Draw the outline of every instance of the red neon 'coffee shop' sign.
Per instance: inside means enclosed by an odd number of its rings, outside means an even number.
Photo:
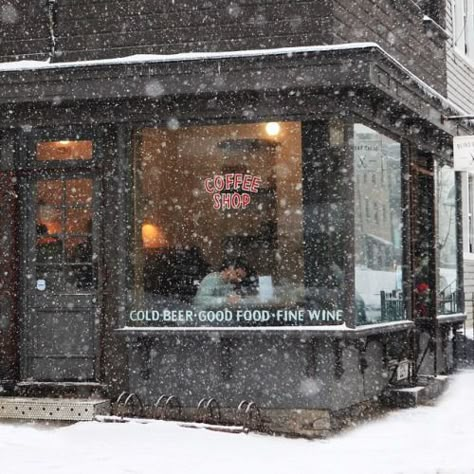
[[[206,178],[204,182],[204,186],[207,193],[211,194],[213,199],[213,208],[217,210],[234,209],[244,209],[251,203],[251,193],[256,194],[262,182],[262,177],[249,174],[237,173],[229,173],[221,175],[215,175],[210,178]]]

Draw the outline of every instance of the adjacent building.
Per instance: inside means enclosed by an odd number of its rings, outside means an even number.
[[[474,108],[474,97],[472,93],[472,87],[474,83],[474,7],[473,3],[456,0],[447,1],[446,28],[450,36],[447,43],[447,60],[448,64],[447,73],[447,94],[449,99],[457,105],[465,116],[472,115]],[[468,319],[468,327],[472,329],[474,281],[473,213],[474,197],[473,173],[469,172],[461,172],[463,196],[463,245],[464,267],[464,280],[466,299],[466,312]],[[458,121],[458,135],[473,134],[466,126],[466,121]]]

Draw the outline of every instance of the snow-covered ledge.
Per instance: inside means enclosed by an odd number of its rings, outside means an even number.
[[[454,314],[438,315],[437,318],[438,322],[442,324],[445,323],[445,324],[452,323],[461,323],[465,321],[466,319],[466,314],[462,313],[456,313]]]
[[[281,55],[291,56],[295,54],[308,53],[338,51],[356,49],[368,49],[375,48],[383,51],[381,47],[376,43],[370,42],[361,42],[359,43],[348,43],[332,45],[318,45],[312,46],[290,47],[227,51],[217,52],[192,52],[169,54],[139,54],[123,57],[71,62],[52,62],[48,59],[43,61],[25,60],[0,63],[0,72],[36,70],[41,69],[60,69],[114,65],[158,63],[209,60],[215,59],[246,58]]]
[[[330,336],[340,338],[356,338],[379,333],[389,333],[409,330],[414,327],[414,321],[398,321],[370,324],[353,328],[346,327],[346,324],[338,325],[304,326],[278,326],[240,327],[236,326],[228,327],[199,326],[195,327],[173,327],[169,326],[165,327],[141,327],[125,326],[115,330],[118,334],[140,336],[179,335],[212,335],[219,336],[230,335],[235,336],[252,335],[275,336],[273,335],[290,336],[295,336],[305,338],[323,336]]]
[[[329,45],[322,45],[245,50],[210,52],[191,52],[171,54],[138,54],[125,57],[69,62],[51,62],[49,58],[44,61],[37,61],[25,60],[0,63],[0,73],[36,71],[41,70],[55,70],[74,69],[88,67],[96,67],[124,65],[138,65],[192,61],[218,60],[275,56],[284,56],[291,57],[295,55],[354,50],[375,49],[397,66],[401,70],[410,77],[413,82],[422,90],[424,94],[439,101],[443,107],[461,113],[461,109],[453,102],[439,93],[404,66],[377,43],[371,42],[355,42]]]

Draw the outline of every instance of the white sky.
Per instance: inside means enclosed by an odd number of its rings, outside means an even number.
[[[83,422],[66,427],[46,429],[40,425],[0,423],[0,473],[5,474],[83,474],[87,473],[112,474],[176,473],[203,474],[223,473],[228,474],[295,474],[310,473],[379,474],[402,473],[461,474],[474,473],[474,370],[465,370],[454,376],[447,393],[433,406],[394,411],[377,421],[362,425],[326,440],[291,439],[255,434],[232,434],[212,432],[207,430],[184,428],[172,422],[153,422],[148,424]]]

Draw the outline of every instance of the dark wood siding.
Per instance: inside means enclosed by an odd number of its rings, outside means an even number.
[[[397,0],[359,0],[355,1],[345,0],[334,0],[333,16],[334,20],[333,32],[334,36],[333,43],[356,42],[376,42],[390,54],[416,75],[439,92],[445,94],[446,88],[445,42],[431,30],[427,30],[423,22],[423,13],[411,1]]]
[[[59,50],[64,52],[64,59],[79,59],[109,57],[138,53],[172,53],[192,51],[205,51],[247,49],[284,46],[301,44],[300,36],[307,34],[315,44],[324,43],[329,27],[329,9],[325,2],[310,0],[275,1],[249,0],[236,3],[220,0],[211,2],[203,0],[165,2],[153,0],[109,1],[92,1],[85,9],[82,2],[67,0],[62,2],[58,15]]]
[[[56,35],[58,42],[58,60],[78,60],[116,57],[139,53],[172,53],[194,51],[209,51],[294,46],[305,44],[325,44],[329,37],[331,0],[238,0],[234,1],[222,0],[88,0],[60,0],[57,5]],[[36,23],[47,25],[46,9],[35,9],[37,18],[26,17],[16,24],[16,33],[11,29],[5,36],[11,45],[16,42],[19,46],[15,49],[0,43],[0,56],[18,56],[23,57],[33,49],[38,53],[48,54],[48,42],[30,41],[31,31],[37,31]],[[16,0],[17,3],[30,4],[29,0]]]
[[[57,60],[66,61],[119,57],[140,53],[164,54],[194,51],[217,51],[356,42],[376,42],[422,79],[442,92],[446,89],[445,56],[444,41],[424,28],[422,11],[410,0],[235,0],[62,0],[57,3],[56,29],[57,43]],[[47,57],[50,45],[45,0],[8,0],[6,4],[17,11],[17,21],[3,24],[0,55],[5,61],[17,58]]]
[[[46,1],[36,0],[7,0],[0,2],[0,56],[10,61],[18,58],[35,60],[40,59],[44,59],[48,56],[49,46],[49,37],[47,16],[47,12],[45,6]]]

